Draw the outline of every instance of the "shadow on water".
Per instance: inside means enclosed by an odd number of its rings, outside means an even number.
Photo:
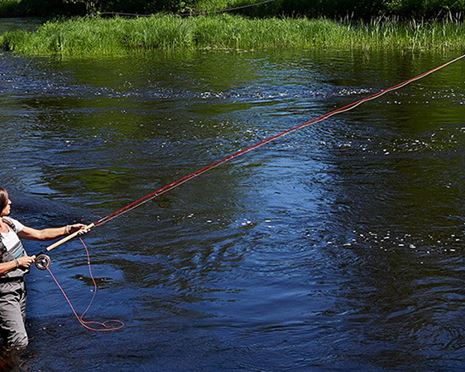
[[[119,318],[127,324],[122,331],[110,335],[89,333],[79,328],[46,274],[33,270],[29,276],[29,311],[31,343],[25,365],[32,370],[87,369],[197,370],[238,369],[348,369],[457,368],[463,359],[463,238],[464,208],[461,202],[465,108],[464,64],[458,64],[415,85],[293,135],[221,167],[92,232],[85,238],[91,249],[94,272],[101,289],[89,318]],[[423,71],[446,60],[448,56],[381,53],[304,52],[292,53],[198,53],[181,56],[159,54],[138,59],[68,60],[30,59],[1,55],[0,65],[9,72],[0,76],[0,121],[5,139],[0,149],[4,162],[0,182],[14,192],[14,216],[33,225],[63,224],[70,220],[91,221],[195,169],[272,134]],[[79,309],[84,309],[91,294],[91,282],[80,243],[76,241],[52,255],[53,268]]]

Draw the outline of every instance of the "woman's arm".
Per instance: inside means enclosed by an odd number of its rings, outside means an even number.
[[[2,276],[6,274],[11,271],[13,271],[19,268],[24,269],[25,269],[29,268],[31,264],[35,261],[36,256],[23,256],[19,258],[12,261],[4,262],[5,263],[0,263],[0,276]]]
[[[74,224],[72,225],[67,225],[62,227],[54,228],[48,228],[39,230],[35,229],[25,226],[18,234],[18,236],[25,239],[36,240],[47,240],[56,238],[61,236],[70,234],[80,230],[86,226],[82,224]]]

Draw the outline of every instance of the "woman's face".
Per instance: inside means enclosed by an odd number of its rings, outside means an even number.
[[[7,194],[7,204],[3,210],[1,211],[0,215],[1,217],[6,216],[10,214],[11,206],[11,201]]]

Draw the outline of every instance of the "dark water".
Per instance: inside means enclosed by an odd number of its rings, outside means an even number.
[[[100,288],[89,319],[121,319],[127,326],[117,333],[90,333],[80,327],[48,275],[33,268],[29,278],[29,331],[31,343],[22,368],[34,371],[67,370],[232,370],[459,369],[465,362],[465,294],[464,227],[465,63],[460,62],[401,91],[294,134],[221,167],[93,231],[85,238],[92,251],[93,269]],[[79,221],[90,222],[159,187],[244,146],[440,64],[454,55],[424,54],[317,52],[300,51],[291,53],[203,52],[167,56],[162,54],[123,59],[78,59],[28,58],[0,54],[0,123],[2,131],[0,184],[11,190],[14,217],[36,228]],[[84,309],[92,293],[84,252],[78,240],[52,252],[53,269],[79,310]],[[31,253],[46,245],[30,241],[27,246]]]

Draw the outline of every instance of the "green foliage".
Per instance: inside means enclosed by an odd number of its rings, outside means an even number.
[[[465,24],[457,22],[445,22],[419,23],[414,21],[407,23],[386,22],[382,23],[378,21],[354,23],[337,22],[326,19],[279,19],[273,18],[253,20],[236,16],[215,16],[184,18],[166,15],[135,19],[131,20],[123,19],[78,18],[70,20],[46,23],[33,33],[19,32],[10,32],[3,35],[3,48],[29,55],[95,56],[109,55],[113,56],[148,52],[154,50],[222,49],[241,50],[287,48],[309,49],[316,48],[379,50],[387,49],[424,51],[437,50],[459,50],[465,48]]]
[[[344,18],[355,19],[368,19],[380,16],[398,16],[404,18],[413,18],[444,19],[448,17],[461,18],[465,12],[465,0],[311,0],[276,0],[270,3],[239,10],[240,14],[256,17],[273,16],[289,16],[326,17],[338,19]],[[195,5],[197,10],[212,12],[227,8],[248,5],[262,2],[258,0],[198,0]]]
[[[196,0],[153,0],[149,1],[143,0],[110,0],[106,1],[98,0],[62,0],[68,3],[80,3],[86,5],[87,13],[106,12],[122,12],[135,13],[148,14],[160,12],[171,12],[178,13],[193,10],[195,5],[198,1]]]
[[[96,14],[99,9],[102,1],[100,0],[62,0],[64,4],[80,5],[84,7],[86,12],[86,14]]]
[[[443,18],[452,17],[461,18],[464,14],[457,14],[465,12],[465,0],[387,0],[385,5],[387,10],[393,14],[403,17],[430,18]]]
[[[203,13],[210,13],[215,12],[220,10],[234,7],[244,5],[244,0],[198,0],[195,5],[197,11]],[[252,2],[247,3],[251,4]]]
[[[20,0],[0,0],[0,15],[7,16],[13,16],[18,15],[16,11],[18,7]]]
[[[63,0],[43,0],[39,1],[35,0],[0,0],[0,17],[19,17],[30,16],[51,17],[59,15],[66,15],[85,14],[85,9],[79,4],[68,4],[63,2]]]
[[[168,11],[172,12],[181,13],[188,11],[192,11],[194,8],[197,1],[195,0],[160,0],[156,1],[150,1],[144,10],[148,13],[153,13],[161,11]]]
[[[392,15],[404,18],[433,18],[462,17],[458,13],[465,13],[465,0],[275,0],[271,2],[235,11],[234,13],[254,17],[266,17],[281,16],[294,17],[298,16],[361,19],[368,19],[379,16]],[[233,7],[241,7],[261,3],[263,0],[39,0],[0,0],[0,15],[36,15],[45,16],[77,14],[96,14],[100,12],[119,12],[145,14],[149,14],[161,12],[198,14],[199,13],[213,13]]]
[[[304,0],[277,0],[269,10],[270,10],[283,15],[293,16],[298,15],[298,16],[321,17],[321,16],[333,18],[351,17],[360,18],[367,18],[379,16],[382,12],[384,8],[384,0],[316,0],[312,1]]]

